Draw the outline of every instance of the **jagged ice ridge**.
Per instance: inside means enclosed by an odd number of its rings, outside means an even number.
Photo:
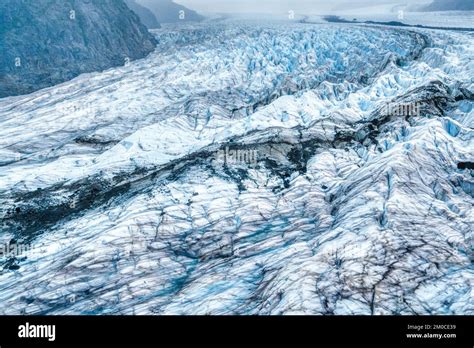
[[[33,246],[27,257],[3,258],[0,276],[0,314],[473,314],[472,280],[473,176],[469,169],[457,169],[457,163],[473,161],[473,33],[343,25],[225,22],[193,24],[153,31],[159,43],[156,52],[125,67],[80,76],[71,81],[29,95],[0,99],[0,166],[0,214],[3,218],[1,243],[22,242]],[[227,165],[215,155],[228,148],[257,151],[258,164],[236,163]],[[420,116],[391,116],[382,112],[387,105],[418,104]]]

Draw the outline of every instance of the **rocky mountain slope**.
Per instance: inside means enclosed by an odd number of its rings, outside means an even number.
[[[470,11],[474,10],[474,1],[470,0],[434,0],[433,3],[421,9],[427,11],[461,11],[470,10]]]
[[[139,19],[126,5],[122,0],[1,0],[0,5],[0,45],[1,49],[0,62],[0,97],[30,93],[39,89],[57,84],[71,79],[82,73],[103,70],[111,67],[123,65],[129,61],[144,57],[155,49],[156,41]]]
[[[154,14],[147,8],[137,3],[136,0],[125,0],[126,3],[128,7],[138,15],[142,23],[150,29],[156,29],[161,27]]]
[[[157,19],[160,23],[172,23],[177,22],[196,21],[200,21],[205,18],[196,12],[185,7],[170,0],[137,0],[138,3],[150,9],[154,14]]]

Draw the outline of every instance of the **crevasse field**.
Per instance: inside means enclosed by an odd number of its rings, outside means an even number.
[[[31,247],[26,254],[0,259],[0,314],[474,314],[473,269],[474,182],[472,171],[462,164],[474,161],[474,32],[337,24],[313,24],[224,20],[217,23],[187,24],[153,31],[159,41],[156,51],[146,58],[100,73],[84,74],[71,81],[24,96],[0,99],[0,215],[3,221],[0,244],[20,243]],[[419,112],[408,116],[385,112],[403,105],[417,105]]]

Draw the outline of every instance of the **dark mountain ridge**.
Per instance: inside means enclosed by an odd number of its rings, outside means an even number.
[[[161,27],[158,21],[152,11],[145,7],[137,3],[136,0],[125,0],[125,2],[130,9],[138,15],[142,23],[150,29],[157,29]]]
[[[136,2],[143,6],[144,6],[151,10],[157,19],[159,23],[173,23],[183,21],[200,21],[204,19],[204,17],[200,15],[195,11],[194,11],[176,3],[171,0],[136,0]]]
[[[124,65],[127,61],[142,58],[154,50],[156,43],[155,38],[140,21],[138,16],[127,7],[123,0],[1,0],[0,8],[0,98],[28,93],[72,79],[82,73],[104,70],[116,66]]]
[[[421,10],[426,11],[457,11],[470,10],[474,10],[474,0],[434,0],[432,3],[422,8]]]

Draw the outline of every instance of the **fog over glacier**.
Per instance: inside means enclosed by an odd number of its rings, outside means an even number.
[[[363,8],[367,11],[376,11],[381,8],[390,8],[396,6],[407,6],[409,5],[414,7],[429,4],[431,0],[412,0],[408,2],[404,0],[380,0],[376,1],[358,0],[333,0],[329,1],[325,0],[282,0],[278,1],[272,0],[261,0],[257,1],[251,0],[177,0],[177,2],[199,11],[221,13],[261,13],[274,14],[285,13],[289,10],[293,10],[308,14],[325,14],[328,12],[337,11],[344,12],[353,10]]]
[[[165,24],[151,32],[159,43],[150,55],[115,68],[81,75],[69,81],[28,94],[0,99],[0,246],[24,245],[27,249],[0,257],[0,314],[16,314],[474,314],[473,283],[474,163],[474,32],[346,23],[310,23],[300,20],[250,20],[222,17],[197,23]],[[214,12],[232,11],[233,3],[220,1]],[[178,1],[198,11],[205,5],[196,0]],[[252,12],[266,3],[253,1]],[[302,9],[311,2],[299,1]]]

